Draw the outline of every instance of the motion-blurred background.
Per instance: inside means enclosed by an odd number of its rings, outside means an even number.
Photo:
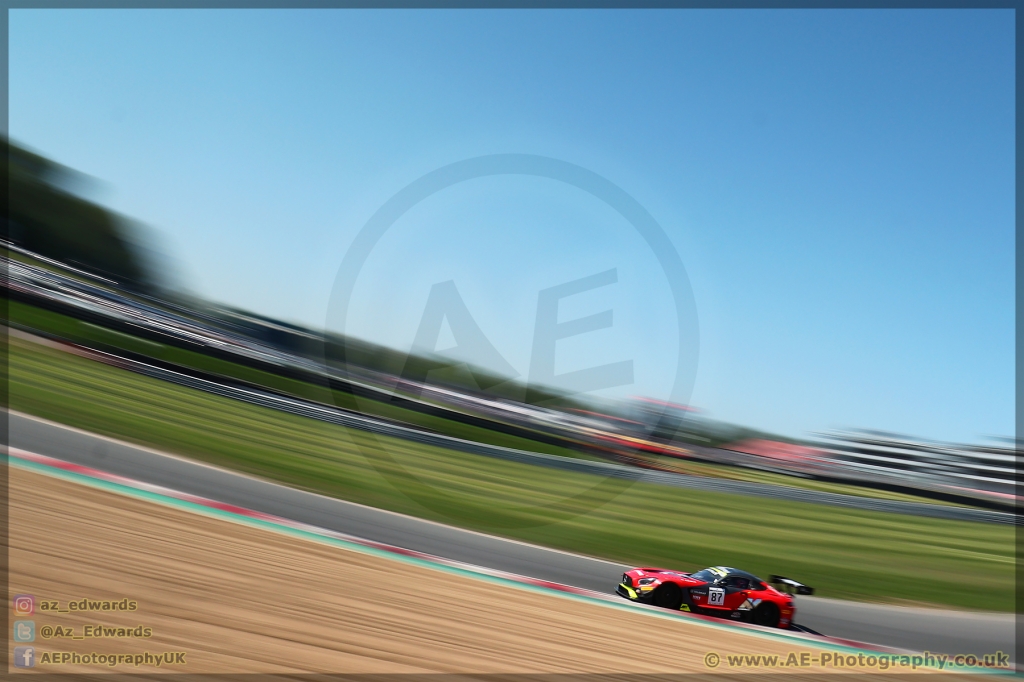
[[[9,224],[3,249],[9,310],[10,408],[349,500],[616,560],[688,567],[728,563],[765,573],[795,574],[827,596],[1011,610],[1012,538],[1009,525],[876,509],[879,500],[1006,513],[1013,507],[1013,35],[999,12],[580,12],[69,12],[16,10],[10,14]],[[430,170],[464,158],[510,150],[567,159],[614,180],[659,219],[686,266],[701,327],[676,329],[667,287],[651,254],[619,218],[572,191],[537,182],[502,187],[482,182],[431,200],[402,218],[360,275],[344,333],[330,326],[333,278],[356,232],[391,195]],[[560,322],[614,309],[614,324],[559,344],[558,374],[631,358],[631,379],[587,393],[527,384],[537,292],[611,268],[620,278],[606,298],[565,299]],[[412,346],[433,286],[449,280],[504,364],[481,368],[444,351],[463,334],[450,318],[426,350]],[[679,344],[693,344],[683,395],[672,391]],[[610,471],[622,484],[606,497],[593,486]],[[858,498],[861,507],[822,503],[830,493]],[[706,528],[732,542],[708,545]]]

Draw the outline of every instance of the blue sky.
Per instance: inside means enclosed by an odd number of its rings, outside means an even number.
[[[690,402],[718,418],[794,435],[847,427],[883,429],[929,438],[967,441],[1014,433],[1014,40],[1012,11],[417,11],[11,10],[9,131],[13,139],[98,179],[94,197],[151,227],[187,289],[209,298],[322,329],[341,259],[364,222],[399,189],[445,164],[490,153],[530,153],[564,160],[591,170],[622,188],[656,217],[686,266],[700,329],[677,329],[668,285],[652,253],[623,218],[595,197],[555,181],[513,176],[466,181],[426,199],[398,220],[372,252],[354,290],[347,330],[399,348],[410,348],[432,285],[451,279],[482,332],[523,379],[529,372],[538,291],[614,267],[618,283],[563,299],[560,321],[613,309],[614,326],[557,342],[557,373],[632,359],[635,381],[598,394],[668,396],[678,344],[700,342]]]

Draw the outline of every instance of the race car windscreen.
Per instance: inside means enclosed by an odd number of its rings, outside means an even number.
[[[722,578],[723,574],[719,572],[715,572],[709,569],[705,569],[696,572],[689,575],[690,578],[707,582],[716,582]]]

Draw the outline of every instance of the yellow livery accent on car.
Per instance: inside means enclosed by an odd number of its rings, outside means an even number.
[[[773,575],[766,581],[749,572],[725,566],[713,566],[694,572],[686,572],[650,567],[640,567],[625,571],[614,592],[619,596],[634,602],[691,614],[728,619],[765,627],[808,630],[794,624],[795,617],[794,594],[809,595],[815,593],[812,588],[790,578]]]

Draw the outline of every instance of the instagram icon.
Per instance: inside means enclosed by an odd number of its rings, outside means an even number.
[[[13,603],[15,615],[20,616],[26,616],[34,614],[34,599],[33,595],[22,594],[13,596]]]

